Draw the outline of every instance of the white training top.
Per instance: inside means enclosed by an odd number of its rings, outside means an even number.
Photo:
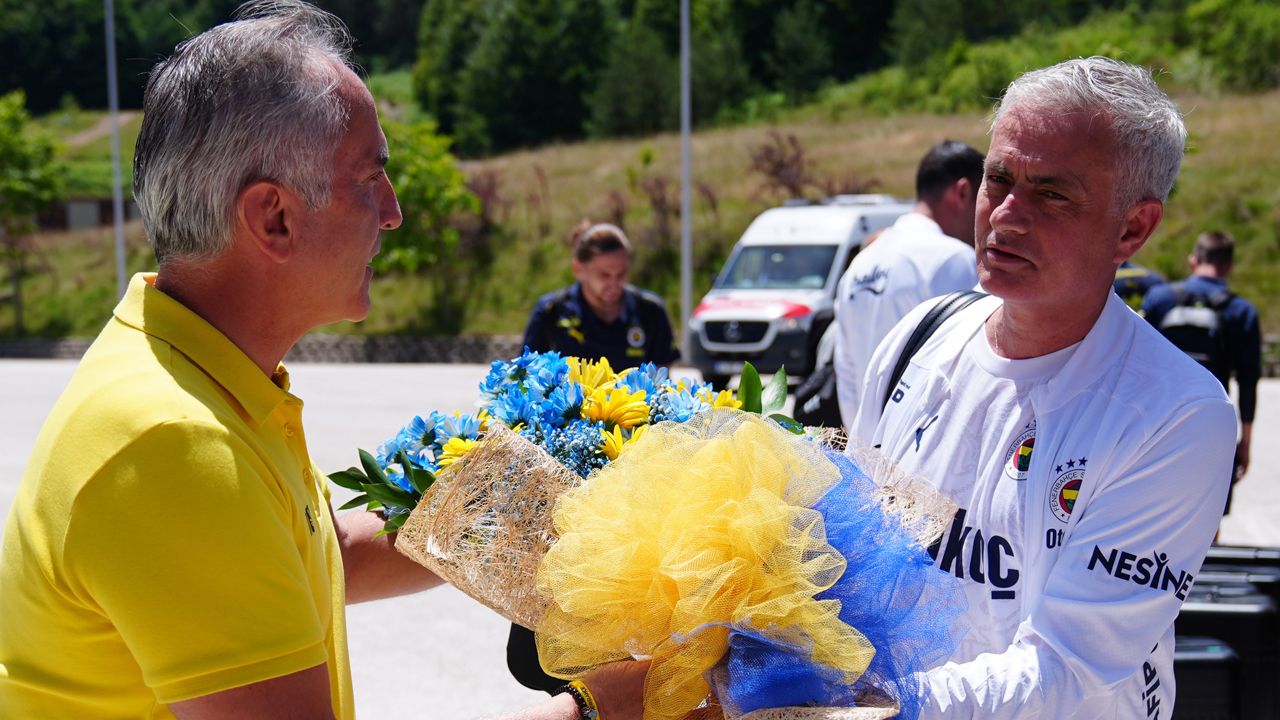
[[[880,402],[901,348],[932,303],[919,307],[892,331],[871,361],[871,382],[851,426],[851,444],[875,445],[904,469],[935,485],[960,508],[950,527],[932,551],[938,569],[963,582],[969,606],[960,619],[967,634],[949,661],[927,672],[924,720],[935,718],[1169,718],[1174,704],[1173,623],[1217,528],[1230,477],[1236,428],[1233,412],[1220,384],[1112,295],[1092,330],[1080,343],[1042,358],[1007,360],[992,353],[982,326],[1001,300],[987,297],[949,319],[913,358],[882,415]]]
[[[838,398],[844,424],[848,426],[855,414],[867,367],[877,345],[908,312],[927,299],[959,290],[973,289],[978,282],[975,255],[972,247],[943,233],[937,222],[913,211],[902,216],[873,243],[856,255],[839,282],[834,307],[837,332],[835,359]]]

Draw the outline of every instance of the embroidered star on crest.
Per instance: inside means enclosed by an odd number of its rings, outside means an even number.
[[[1077,463],[1073,460],[1068,460],[1066,464],[1068,468],[1074,468],[1076,464]]]

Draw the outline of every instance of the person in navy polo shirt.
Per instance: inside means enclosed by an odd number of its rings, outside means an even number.
[[[670,365],[680,358],[663,302],[657,295],[627,284],[632,256],[630,242],[622,230],[615,225],[584,220],[572,232],[574,285],[546,294],[539,299],[526,327],[523,342],[529,349],[540,352],[557,351],[563,355],[595,360],[605,357],[615,371],[651,362],[660,365]],[[527,629],[512,623],[507,649],[509,671],[523,686],[555,693],[564,681],[545,674],[539,665],[533,633]]]
[[[631,246],[624,232],[614,224],[593,224],[584,219],[572,233],[574,285],[546,294],[539,299],[525,330],[523,343],[532,350],[543,352],[555,350],[563,355],[592,359],[607,358],[614,370],[639,366],[647,361],[667,366],[681,357],[662,300],[653,293],[633,287],[627,283],[631,261]]]

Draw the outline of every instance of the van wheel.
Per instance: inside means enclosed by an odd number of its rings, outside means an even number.
[[[703,381],[710,384],[717,390],[727,389],[731,376],[711,373],[703,373]]]

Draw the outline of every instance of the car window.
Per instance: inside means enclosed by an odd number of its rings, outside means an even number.
[[[834,245],[784,245],[780,246],[744,246],[733,258],[716,284],[716,289],[820,289],[825,286],[838,247]]]

